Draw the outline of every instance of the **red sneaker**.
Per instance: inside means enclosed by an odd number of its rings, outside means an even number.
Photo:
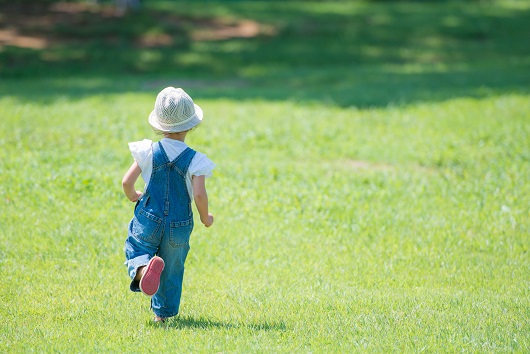
[[[155,255],[149,262],[146,267],[143,275],[140,281],[139,286],[141,291],[145,294],[149,296],[153,296],[158,290],[160,283],[160,277],[165,265],[163,259]]]

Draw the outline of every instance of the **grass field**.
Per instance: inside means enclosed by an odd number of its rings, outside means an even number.
[[[150,1],[141,13],[117,19],[130,27],[87,22],[84,32],[44,49],[0,48],[0,266],[3,275],[0,287],[0,352],[251,352],[526,352],[530,351],[530,90],[529,5],[522,1],[409,3],[331,2],[239,2],[192,4],[173,9],[170,2]],[[152,325],[148,297],[130,292],[122,248],[133,206],[122,194],[120,180],[132,161],[126,142],[156,137],[146,121],[159,90],[168,85],[183,86],[206,112],[204,124],[188,136],[187,144],[207,154],[218,166],[207,185],[216,224],[208,230],[197,221],[188,258],[180,316],[163,325]],[[264,32],[249,38],[214,38],[221,29],[194,35],[193,28],[242,19],[259,22]],[[181,34],[178,40],[160,47],[138,47],[135,36],[149,30],[156,34]],[[183,19],[179,28],[151,20],[165,11]],[[71,32],[65,23],[53,35]],[[99,36],[109,30],[121,40]]]

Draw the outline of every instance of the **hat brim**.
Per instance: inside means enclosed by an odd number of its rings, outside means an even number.
[[[150,113],[148,120],[153,129],[160,132],[169,133],[173,133],[185,131],[189,130],[193,128],[203,121],[203,111],[198,105],[194,104],[195,114],[190,119],[185,122],[181,124],[173,125],[167,125],[162,123],[159,119],[154,110]]]

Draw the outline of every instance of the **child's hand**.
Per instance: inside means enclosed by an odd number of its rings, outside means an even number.
[[[129,200],[131,200],[131,202],[137,202],[141,197],[143,193],[140,191],[134,191],[136,192],[136,196]]]
[[[204,225],[205,227],[209,227],[213,224],[214,220],[214,216],[212,214],[208,214],[207,219],[208,220],[201,220],[201,221]]]

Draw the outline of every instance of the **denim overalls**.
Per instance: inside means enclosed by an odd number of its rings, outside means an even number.
[[[130,286],[132,291],[140,291],[138,282],[133,281],[138,267],[146,265],[153,256],[157,255],[165,261],[165,268],[161,275],[159,291],[152,297],[151,305],[155,315],[166,318],[178,315],[183,281],[184,265],[189,249],[189,239],[194,226],[191,202],[188,192],[185,179],[188,168],[196,152],[190,148],[186,148],[174,161],[169,161],[167,155],[160,142],[153,144],[153,169],[147,189],[136,205],[133,218],[129,225],[128,236],[125,243],[126,263],[129,275],[133,280]]]

